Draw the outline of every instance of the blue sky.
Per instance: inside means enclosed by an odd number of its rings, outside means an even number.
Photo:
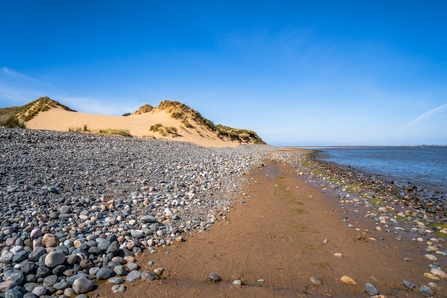
[[[447,2],[443,1],[224,1],[55,1],[0,1],[0,107],[25,104],[45,95],[81,112],[118,115],[134,111],[145,102],[155,106],[163,99],[179,100],[190,106],[212,121],[234,127],[253,129],[268,143],[275,145],[447,144]]]

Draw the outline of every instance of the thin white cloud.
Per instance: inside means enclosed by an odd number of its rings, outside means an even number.
[[[7,75],[11,77],[17,78],[17,79],[29,81],[40,84],[48,86],[53,87],[52,85],[47,82],[31,77],[21,73],[9,68],[4,66],[2,69],[2,72]]]
[[[65,105],[79,112],[95,114],[108,115],[121,115],[126,112],[133,112],[134,110],[129,111],[128,109],[124,108],[124,105],[114,104],[115,101],[101,100],[93,98],[85,97],[59,96],[55,95],[54,98],[50,96],[52,99],[56,100]]]
[[[447,109],[447,104],[444,104],[435,108],[416,117],[413,121],[408,124],[403,127],[406,128],[407,128],[412,126],[422,121],[430,118],[434,116],[434,115]]]

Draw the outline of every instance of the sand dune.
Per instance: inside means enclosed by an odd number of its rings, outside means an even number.
[[[230,141],[225,141],[219,138],[213,133],[196,123],[192,123],[195,128],[186,128],[179,120],[173,119],[165,110],[155,110],[149,113],[139,115],[121,116],[111,116],[74,112],[68,111],[60,107],[56,107],[44,112],[41,112],[25,124],[31,129],[65,131],[69,131],[69,128],[73,128],[87,126],[89,130],[93,132],[101,130],[110,129],[128,130],[131,135],[135,137],[146,137],[179,141],[192,142],[205,147],[236,147],[240,142]],[[164,136],[157,132],[150,132],[150,126],[158,123],[162,124],[163,126],[176,127],[178,133],[177,137],[171,134]]]

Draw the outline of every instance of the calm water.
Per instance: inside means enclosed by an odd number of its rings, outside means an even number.
[[[393,179],[396,183],[405,184],[409,182],[418,187],[434,191],[439,191],[443,193],[447,193],[447,147],[435,146],[416,146],[414,147],[331,147],[315,148],[322,151],[320,158],[321,159],[356,168],[374,175],[382,175],[389,179]]]

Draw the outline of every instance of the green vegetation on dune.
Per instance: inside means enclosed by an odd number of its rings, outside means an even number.
[[[159,133],[163,136],[172,135],[173,137],[180,136],[176,127],[166,126],[161,125],[163,124],[158,123],[157,124],[151,125],[149,131],[156,132],[154,133]]]
[[[37,99],[25,105],[21,106],[16,106],[4,108],[0,108],[0,126],[11,127],[18,127],[25,128],[25,122],[26,122],[32,119],[41,112],[47,111],[52,108],[58,107],[58,106],[68,111],[77,112],[58,102],[53,100],[48,97],[44,96]]]
[[[19,120],[16,115],[12,114],[8,115],[4,115],[0,116],[0,126],[2,127],[15,128],[26,128],[26,126],[24,122]]]
[[[77,132],[90,134],[111,135],[117,136],[132,137],[128,130],[118,129],[110,129],[90,130],[86,124],[85,124],[81,127],[69,127],[68,131],[71,132]]]
[[[204,128],[214,133],[219,138],[223,140],[237,141],[242,143],[265,144],[265,143],[255,132],[251,130],[231,128],[220,124],[216,125],[210,120],[204,117],[197,111],[184,104],[177,101],[163,100],[157,107],[158,110],[164,110],[174,119],[180,120],[186,128],[196,128],[191,123],[192,120]],[[138,111],[142,109],[143,105]]]
[[[137,115],[138,115],[151,112],[154,108],[154,107],[148,104],[145,104],[139,108],[139,109],[132,114]]]
[[[226,139],[225,138],[236,141],[241,141],[244,143],[265,144],[265,143],[255,132],[251,130],[231,128],[232,127],[224,126],[219,124],[215,126],[217,133],[218,137],[222,139]]]
[[[52,108],[60,107],[68,111],[77,112],[58,102],[53,100],[48,97],[44,96],[21,107],[21,110],[16,114],[18,118],[26,122],[34,118],[38,114],[49,110]]]
[[[18,119],[17,114],[21,109],[21,107],[19,106],[14,106],[12,107],[0,108],[0,126],[5,127],[12,128],[16,127],[21,128],[26,128],[25,123],[22,121]]]

